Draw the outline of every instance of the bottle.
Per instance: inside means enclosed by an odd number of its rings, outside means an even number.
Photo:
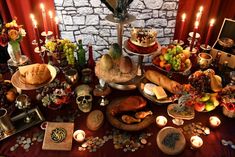
[[[77,62],[80,67],[80,68],[84,68],[86,63],[85,50],[83,47],[82,42],[81,38],[80,40],[79,38],[78,42],[77,57]]]
[[[93,70],[94,70],[95,64],[94,58],[93,57],[93,53],[92,46],[89,42],[88,47],[89,56],[87,64],[88,68],[92,69]]]

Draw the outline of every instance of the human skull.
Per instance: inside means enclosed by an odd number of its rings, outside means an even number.
[[[83,85],[85,84],[78,86],[76,89],[77,99],[76,97],[76,102],[78,105],[78,107],[81,111],[87,113],[85,112],[90,112],[90,111],[92,107],[92,102],[93,98],[91,94],[92,89],[87,85]]]

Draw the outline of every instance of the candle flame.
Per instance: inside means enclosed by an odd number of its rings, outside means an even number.
[[[201,14],[203,10],[203,6],[201,6],[200,6],[199,11]]]
[[[45,11],[45,8],[43,3],[40,3],[40,8],[43,10],[41,11]]]
[[[52,19],[53,14],[52,11],[48,11],[48,14],[51,19]]]
[[[196,19],[199,19],[201,15],[201,12],[198,12],[196,15]]]
[[[33,15],[31,12],[30,16],[31,20],[35,19],[34,13]]]
[[[59,22],[59,20],[57,16],[55,18],[55,23],[58,24]]]
[[[182,15],[182,21],[185,21],[186,17],[186,14],[184,12]]]
[[[197,29],[199,25],[199,21],[196,21],[194,25],[195,27],[195,29]]]
[[[213,26],[215,22],[215,19],[211,19],[210,22],[210,26]]]

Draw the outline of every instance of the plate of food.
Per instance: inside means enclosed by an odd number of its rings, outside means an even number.
[[[122,130],[131,131],[138,131],[143,129],[147,127],[152,123],[153,123],[155,118],[154,114],[152,110],[147,104],[143,97],[139,96],[131,96],[127,97],[124,97],[113,100],[107,107],[106,114],[107,118],[111,125]]]
[[[153,56],[152,61],[153,65],[160,70],[165,72],[168,73],[174,74],[175,73],[179,74],[188,75],[192,66],[190,59],[189,60],[190,55],[190,51],[188,50],[183,50],[183,48],[181,46],[177,45],[178,46],[170,45],[167,47],[162,47],[161,49],[161,53]]]
[[[145,73],[145,78],[142,79],[138,87],[139,89],[139,90],[143,96],[152,101],[158,103],[168,103],[173,102],[178,99],[175,96],[175,95],[180,93],[181,89],[182,89],[182,85],[177,82],[170,79],[166,76],[154,70],[147,70]]]
[[[14,73],[11,79],[13,86],[22,90],[32,90],[40,88],[46,85],[55,79],[57,73],[55,68],[52,66],[48,64],[30,64],[32,65],[28,65],[19,67],[19,70]]]
[[[108,51],[110,51],[110,52],[106,54],[103,55],[100,60],[96,62],[95,71],[96,76],[101,79],[108,83],[123,83],[129,81],[134,78],[137,74],[137,66],[132,59],[128,56],[123,56],[117,47],[118,46],[113,46],[111,46],[116,48]]]

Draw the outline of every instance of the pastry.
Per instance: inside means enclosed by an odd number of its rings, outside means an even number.
[[[157,86],[153,88],[153,91],[157,98],[157,99],[161,100],[167,98],[167,95],[163,88],[161,86]]]
[[[44,83],[50,79],[51,79],[51,75],[49,70],[46,64],[35,64],[31,65],[22,67],[19,67],[20,74],[25,78],[25,83],[31,84],[34,85],[40,84]]]
[[[182,85],[177,82],[170,79],[166,76],[156,71],[152,70],[147,70],[145,73],[145,77],[150,81],[158,85],[163,87],[165,89],[174,94],[178,94],[180,90]]]

